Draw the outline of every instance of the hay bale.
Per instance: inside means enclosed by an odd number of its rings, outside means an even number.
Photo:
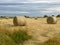
[[[13,24],[16,26],[25,26],[26,24],[26,18],[23,16],[15,16],[13,20]]]
[[[48,17],[47,19],[47,23],[50,24],[56,24],[57,22],[57,21],[56,17]]]
[[[36,20],[39,18],[35,17],[35,21]]]

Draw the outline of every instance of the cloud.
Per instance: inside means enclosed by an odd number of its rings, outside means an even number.
[[[59,12],[60,11],[60,7],[57,7],[53,8],[49,8],[46,10],[50,11],[54,11]]]
[[[43,15],[47,14],[45,15],[56,15],[60,14],[60,7],[52,7],[50,8],[45,8],[45,9],[40,11],[41,14]]]
[[[27,3],[47,3],[56,2],[60,2],[60,0],[0,0],[0,3],[22,3],[20,2]]]
[[[0,15],[3,14],[1,15],[5,14],[10,15],[8,14],[14,15],[12,14],[16,15],[20,14],[18,15],[26,15],[24,14],[29,15],[42,15],[49,14],[47,15],[51,14],[49,15],[55,14],[59,14],[60,12],[60,3],[58,1],[60,0],[54,0],[56,1],[52,0],[54,1],[50,0],[10,0],[6,1],[8,0],[3,1],[5,0],[0,0],[0,2],[4,2],[4,4],[9,2],[11,3],[15,3],[19,2],[17,3],[22,2],[18,5],[0,5]],[[26,3],[28,4],[23,4]],[[36,4],[33,4],[34,3]]]
[[[3,14],[12,14],[10,13],[15,14],[29,14],[30,12],[18,11],[6,11],[0,10],[0,13]]]

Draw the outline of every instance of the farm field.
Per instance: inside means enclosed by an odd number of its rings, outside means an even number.
[[[13,18],[12,19],[9,19],[9,18],[8,19],[0,19],[0,30],[4,30],[6,29],[9,30],[12,33],[19,30],[24,30],[27,31],[28,35],[32,35],[33,38],[27,41],[24,42],[23,45],[45,45],[46,44],[46,45],[60,45],[59,39],[60,40],[60,18],[57,18],[57,23],[56,24],[47,24],[47,21],[46,20],[47,20],[47,18],[38,18],[38,19],[34,19],[34,18],[26,18],[26,26],[14,26],[14,24],[13,24]],[[49,40],[53,39],[53,41],[51,42],[51,41],[49,41]],[[57,40],[55,38],[57,38]],[[57,41],[57,42],[54,41]],[[49,44],[52,43],[52,44]],[[57,44],[54,44],[57,43]],[[48,43],[47,43],[48,42]],[[50,42],[50,43],[49,42]],[[55,42],[55,43],[54,42]]]

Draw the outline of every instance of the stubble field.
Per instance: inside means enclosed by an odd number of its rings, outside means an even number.
[[[3,30],[7,29],[8,30],[12,33],[19,30],[23,30],[28,31],[26,32],[30,35],[32,35],[32,39],[29,40],[24,42],[23,45],[46,45],[44,44],[48,45],[60,45],[60,41],[59,43],[60,37],[60,18],[57,18],[57,23],[55,24],[47,24],[47,23],[46,19],[48,18],[38,18],[37,20],[33,18],[26,18],[26,26],[14,26],[13,22],[13,18],[11,19],[0,19],[0,30]],[[55,38],[55,39],[54,40],[54,38]],[[55,42],[56,41],[58,42]],[[55,44],[55,43],[56,43],[57,44]]]

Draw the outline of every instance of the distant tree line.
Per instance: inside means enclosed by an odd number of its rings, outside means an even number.
[[[34,17],[24,16],[27,18],[42,18],[38,16],[39,17]],[[43,18],[50,17],[48,15],[44,15]],[[60,17],[60,14],[59,14],[55,17]],[[54,16],[56,15],[52,15],[50,16]]]
[[[48,17],[48,15],[44,15],[43,17],[46,18],[44,17]],[[55,17],[60,17],[60,14],[59,14]],[[52,16],[54,16],[53,14]]]
[[[41,18],[41,16],[33,17],[28,16],[24,15],[24,17],[29,18]],[[11,18],[15,18],[11,16],[10,17],[6,16],[0,16],[0,18],[7,18],[5,19]],[[48,16],[48,15],[44,15],[43,18],[49,17]],[[55,17],[60,17],[60,14],[59,14]],[[54,16],[56,15],[51,15]]]
[[[0,18],[6,18],[4,19],[12,18],[14,17],[9,16],[11,17],[5,16],[0,16]]]

